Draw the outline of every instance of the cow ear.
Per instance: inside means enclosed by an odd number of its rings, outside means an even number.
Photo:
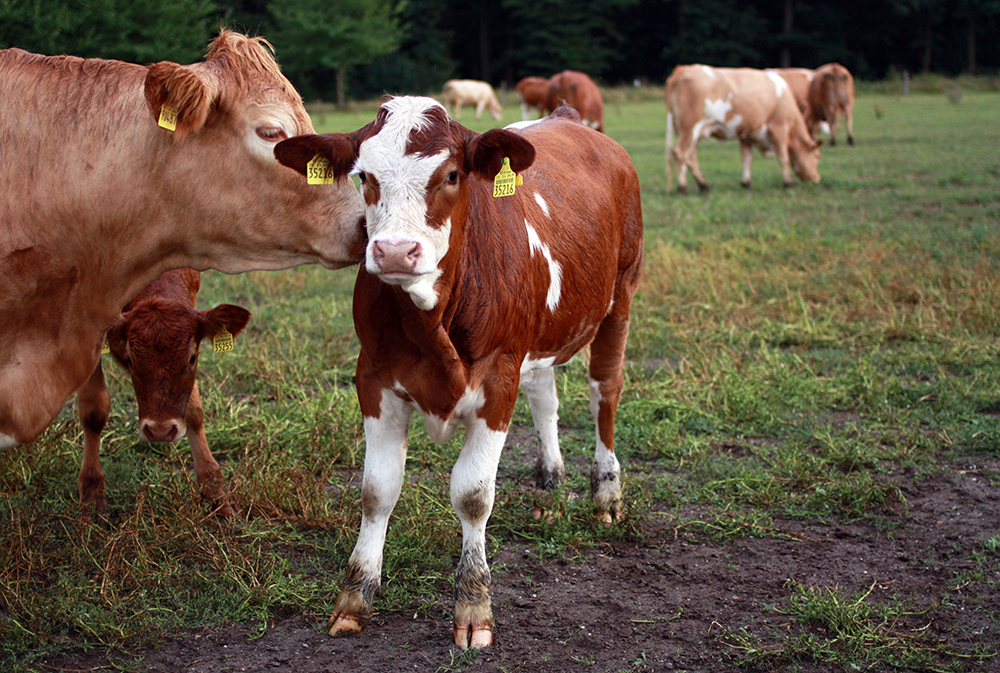
[[[296,136],[280,142],[274,148],[274,155],[280,163],[291,168],[304,175],[307,175],[307,165],[318,155],[325,157],[329,162],[336,179],[342,178],[347,175],[353,167],[358,157],[358,147],[357,134],[344,134],[333,133],[324,135],[312,134]]]
[[[483,177],[491,179],[499,172],[504,158],[509,158],[511,170],[517,174],[531,166],[535,157],[535,150],[532,144],[521,135],[505,129],[493,129],[472,138],[468,143],[466,149],[466,168],[469,173],[477,173]]]
[[[213,104],[219,95],[219,88],[215,79],[209,75],[207,70],[193,66],[184,66],[168,61],[163,61],[148,66],[144,86],[146,101],[156,123],[174,132],[178,139],[183,139],[189,133],[198,131],[204,126]]]
[[[225,329],[235,337],[243,330],[249,321],[251,316],[249,311],[239,306],[228,304],[222,304],[210,310],[199,312],[199,324],[201,328],[200,339],[214,337],[219,334]]]

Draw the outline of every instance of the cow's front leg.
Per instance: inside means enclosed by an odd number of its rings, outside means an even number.
[[[326,625],[329,635],[358,631],[365,627],[372,616],[374,595],[379,587],[384,545],[388,520],[400,495],[404,473],[407,448],[407,434],[412,408],[391,391],[383,389],[377,414],[364,416],[364,427],[366,442],[364,472],[362,484],[362,520],[357,543],[349,559],[345,573],[344,586],[335,604],[334,612]]]
[[[84,441],[84,451],[78,478],[78,494],[80,502],[84,507],[84,518],[90,517],[87,508],[91,507],[101,512],[106,512],[105,487],[105,473],[100,461],[101,435],[108,419],[110,411],[110,398],[100,361],[99,360],[89,379],[77,392],[78,412],[83,431]]]
[[[197,479],[202,491],[202,495],[211,501],[218,515],[225,517],[233,514],[233,508],[228,499],[221,469],[210,450],[204,428],[204,413],[197,382],[195,382],[185,411],[185,425]]]
[[[452,471],[451,500],[462,526],[463,534],[462,550],[456,573],[455,596],[455,643],[460,649],[489,647],[492,643],[493,624],[490,597],[490,572],[485,550],[486,543],[485,532],[494,501],[496,475],[501,452],[506,435],[506,422],[503,430],[490,430],[485,420],[475,417],[467,425],[466,442]]]
[[[742,177],[742,187],[749,189],[751,186],[751,167],[753,155],[752,152],[753,148],[752,144],[741,140],[740,145],[743,172]]]

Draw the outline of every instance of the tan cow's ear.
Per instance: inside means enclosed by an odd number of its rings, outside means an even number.
[[[357,133],[345,134],[332,133],[323,135],[307,134],[293,137],[280,142],[274,148],[275,157],[280,163],[293,169],[302,174],[307,176],[307,166],[317,154],[327,159],[334,173],[334,177],[338,179],[347,175],[353,167],[358,157]]]
[[[502,160],[509,157],[512,172],[519,173],[531,166],[535,157],[535,150],[532,144],[521,135],[505,129],[492,129],[482,134],[471,138],[466,145],[466,170],[471,173],[476,173],[485,178],[492,179],[500,171]]]
[[[217,83],[205,68],[198,65],[184,66],[168,61],[148,65],[144,88],[147,105],[156,123],[175,133],[178,139],[183,139],[189,133],[198,131],[204,126],[214,101],[218,98],[219,92]]]
[[[251,316],[250,312],[242,307],[229,304],[222,304],[208,311],[199,311],[199,322],[201,330],[198,339],[214,337],[219,334],[225,329],[235,337],[243,330],[249,321]]]

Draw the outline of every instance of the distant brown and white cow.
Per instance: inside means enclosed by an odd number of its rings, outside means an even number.
[[[836,135],[841,119],[844,119],[847,130],[847,141],[849,145],[854,145],[852,113],[855,95],[854,80],[848,69],[837,63],[831,63],[822,66],[815,71],[815,75],[810,84],[808,96],[809,104],[805,119],[810,133],[814,138],[819,132],[823,122],[829,124],[830,144],[836,145]]]
[[[604,109],[602,96],[596,83],[587,75],[581,72],[566,70],[551,77],[549,81],[549,92],[547,106],[548,110],[554,110],[564,103],[575,109],[580,115],[584,124],[604,133],[603,115]]]
[[[196,310],[195,303],[200,284],[200,272],[189,269],[167,271],[125,306],[119,319],[106,335],[111,354],[130,374],[137,401],[140,435],[149,442],[173,442],[186,434],[192,453],[196,475],[204,496],[211,500],[223,516],[232,514],[231,504],[227,501],[221,469],[210,451],[204,429],[204,414],[196,378],[199,350],[202,339],[228,334],[235,338],[243,329],[251,317],[245,308],[229,304],[222,304],[208,311]],[[84,436],[84,453],[78,480],[78,490],[81,504],[106,512],[105,474],[100,462],[101,435],[109,417],[110,399],[100,359],[90,378],[77,392],[78,410]]]
[[[445,106],[451,110],[454,118],[459,119],[461,115],[461,109],[463,105],[474,105],[476,109],[475,118],[480,119],[484,109],[488,109],[497,121],[501,118],[502,108],[492,87],[489,83],[475,80],[448,80],[444,86],[443,97]]]
[[[520,384],[527,395],[540,437],[539,486],[550,489],[563,480],[564,468],[557,441],[557,396],[553,368],[590,344],[591,409],[598,430],[590,483],[599,517],[608,522],[620,516],[620,467],[614,453],[614,419],[623,384],[622,370],[631,302],[640,278],[643,244],[640,192],[636,172],[626,152],[611,139],[584,126],[575,112],[565,106],[544,119],[477,134],[448,119],[445,109],[429,98],[401,97],[382,104],[373,122],[354,133],[293,138],[278,145],[278,159],[302,171],[315,153],[327,156],[337,173],[359,174],[367,207],[368,249],[354,289],[354,320],[361,345],[356,378],[366,437],[361,529],[328,630],[332,634],[361,630],[372,616],[372,598],[378,588],[387,521],[402,489],[410,414],[419,410],[432,439],[443,442],[463,423],[467,438],[452,472],[451,499],[463,527],[463,546],[456,573],[455,642],[460,648],[490,646],[493,629],[484,531],[493,506],[497,467]],[[521,185],[507,169],[523,177]]]
[[[68,56],[40,56],[17,49],[0,50],[0,136],[4,148],[0,167],[0,449],[34,440],[96,368],[104,334],[129,300],[166,270],[186,267],[235,273],[255,269],[279,269],[313,262],[335,269],[360,261],[364,248],[362,200],[348,179],[319,187],[275,161],[273,150],[279,140],[314,131],[300,97],[280,71],[265,41],[224,31],[210,44],[205,61],[186,66],[164,61],[148,66]]]
[[[666,84],[668,176],[668,187],[675,165],[679,166],[678,190],[685,193],[687,186],[687,170],[689,166],[702,192],[708,190],[708,185],[699,168],[697,157],[697,144],[702,138],[711,136],[721,140],[737,138],[740,142],[743,165],[743,185],[749,188],[753,146],[763,153],[774,152],[778,157],[786,187],[792,184],[791,170],[803,181],[818,183],[819,144],[810,135],[794,98],[784,78],[775,72],[742,68],[738,69],[718,68],[702,65],[684,65],[675,67]]]
[[[525,77],[516,84],[522,115],[522,119],[526,121],[533,118],[533,112],[541,116],[548,114],[551,110],[547,108],[549,91],[549,80],[541,77]]]

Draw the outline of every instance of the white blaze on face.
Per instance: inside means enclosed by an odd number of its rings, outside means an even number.
[[[550,283],[546,299],[546,304],[550,311],[554,313],[559,301],[561,293],[561,264],[553,259],[549,246],[542,242],[536,230],[525,219],[525,224],[528,236],[529,246],[532,256],[537,252],[543,256],[548,266]],[[542,209],[547,211],[547,207]]]
[[[426,128],[428,121],[423,112],[441,105],[432,99],[407,97],[390,100],[384,106],[390,114],[379,132],[361,144],[353,173],[363,173],[377,181],[379,188],[379,201],[365,207],[369,239],[366,255],[366,268],[385,282],[400,285],[410,294],[418,307],[426,310],[435,307],[438,297],[433,285],[441,273],[438,264],[447,252],[451,226],[450,218],[437,229],[429,225],[427,219],[427,185],[433,174],[450,155],[447,151],[432,155],[406,154],[407,141],[412,130]],[[382,275],[373,254],[375,243],[394,245],[415,243],[420,246],[420,254],[412,274],[396,274]]]

